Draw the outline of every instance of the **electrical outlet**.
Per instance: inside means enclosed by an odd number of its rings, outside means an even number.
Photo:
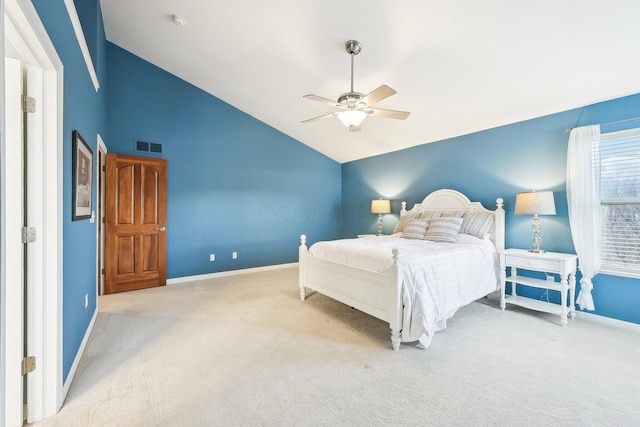
[[[236,252],[232,252],[232,259],[237,259],[238,257],[238,253]]]
[[[85,308],[88,308],[88,294],[85,294]]]
[[[211,262],[215,261],[215,254],[211,253],[209,258]]]

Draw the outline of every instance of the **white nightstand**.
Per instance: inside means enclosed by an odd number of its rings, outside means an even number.
[[[571,318],[575,317],[575,291],[578,256],[573,254],[568,254],[551,252],[535,253],[520,249],[507,249],[499,252],[500,261],[501,293],[500,306],[503,311],[507,303],[559,315],[562,326],[567,326],[567,317]],[[534,287],[559,291],[561,296],[561,305],[524,297],[517,296],[516,289],[518,285]],[[561,281],[538,279],[517,275],[517,268],[527,270],[558,274]],[[511,295],[505,295],[506,282],[512,283]],[[510,267],[510,274],[507,278],[507,267]],[[569,300],[569,306],[567,306],[567,296]],[[546,276],[551,279],[555,276]]]

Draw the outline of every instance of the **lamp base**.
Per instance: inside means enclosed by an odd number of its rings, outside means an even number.
[[[533,241],[533,248],[528,250],[529,252],[536,253],[544,253],[545,251],[540,248],[542,240],[540,236],[541,227],[539,221],[538,215],[535,213],[533,220],[532,226],[533,236],[532,243]]]

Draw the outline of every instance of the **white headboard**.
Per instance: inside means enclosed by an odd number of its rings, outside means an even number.
[[[472,202],[463,194],[457,191],[449,189],[441,189],[431,193],[420,203],[415,204],[413,208],[409,211],[406,210],[406,202],[402,202],[401,217],[409,213],[419,212],[442,211],[446,212],[457,211],[461,211],[473,213],[489,213],[494,215],[495,219],[491,229],[491,239],[497,250],[501,250],[505,249],[505,213],[503,207],[503,198],[496,199],[496,210],[491,210],[484,208],[480,202]]]

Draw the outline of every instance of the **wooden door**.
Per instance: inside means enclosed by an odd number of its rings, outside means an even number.
[[[163,159],[141,157],[108,153],[106,161],[105,242],[105,294],[166,285],[166,213],[167,191],[167,162]]]

